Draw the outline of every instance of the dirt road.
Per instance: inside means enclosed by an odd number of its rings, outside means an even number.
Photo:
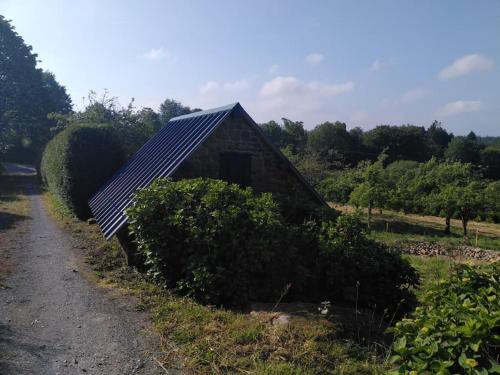
[[[59,228],[49,216],[34,185],[29,182],[28,192],[31,208],[29,219],[24,221],[24,233],[16,238],[2,238],[0,249],[9,254],[12,272],[4,281],[0,293],[0,374],[165,374],[156,364],[150,349],[154,341],[149,332],[148,314],[135,311],[133,302],[110,291],[98,288],[88,281],[79,269],[81,258],[73,247],[71,237]],[[8,165],[6,170],[16,173],[31,173],[24,168]]]

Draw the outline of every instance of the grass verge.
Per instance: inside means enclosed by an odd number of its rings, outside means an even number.
[[[190,299],[176,296],[150,282],[139,273],[125,266],[123,258],[117,242],[104,240],[97,226],[78,221],[51,193],[44,193],[44,200],[49,210],[59,223],[78,240],[80,248],[86,252],[87,261],[92,267],[95,280],[101,285],[118,289],[137,296],[140,302],[135,308],[150,311],[154,325],[160,336],[167,358],[182,362],[184,372],[196,374],[231,374],[235,373],[254,374],[377,374],[384,373],[387,367],[381,357],[345,338],[339,323],[312,312],[291,313],[287,324],[276,324],[277,312],[239,312],[201,305]]]
[[[13,266],[9,260],[10,256],[9,252],[14,245],[16,241],[25,231],[25,222],[30,219],[29,214],[30,207],[27,187],[34,181],[34,177],[0,175],[0,269],[0,288],[3,279],[11,270]]]

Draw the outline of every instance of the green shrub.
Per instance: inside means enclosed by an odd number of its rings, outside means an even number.
[[[483,374],[500,374],[500,366],[498,362],[500,353],[500,268],[498,263],[483,269],[464,265],[456,268],[449,279],[443,280],[430,289],[424,297],[423,306],[417,307],[409,319],[404,319],[393,328],[395,339],[391,361],[399,366],[395,373]]]
[[[56,135],[47,145],[43,154],[41,165],[41,172],[42,178],[49,190],[61,199],[75,214],[79,219],[85,219],[91,216],[88,201],[91,197],[124,162],[124,154],[115,130],[108,126],[102,125],[79,125],[70,127]]]
[[[418,284],[419,278],[416,272],[407,261],[401,258],[400,254],[390,252],[381,244],[367,238],[364,225],[357,215],[344,215],[339,217],[335,223],[323,224],[319,234],[318,252],[315,269],[316,279],[317,284],[315,289],[323,298],[333,302],[340,301],[348,301],[377,309],[381,311],[387,308],[395,312],[401,312],[403,308],[411,305],[414,301],[414,295],[411,289]]]
[[[129,222],[140,252],[145,258],[149,273],[167,286],[205,303],[233,306],[242,306],[251,301],[276,301],[286,285],[291,284],[286,299],[319,302],[327,299],[348,301],[355,298],[356,284],[360,283],[359,304],[378,304],[381,310],[387,306],[395,308],[401,299],[409,300],[411,296],[409,287],[416,284],[416,272],[396,254],[388,253],[378,244],[366,238],[362,224],[358,218],[330,216],[332,221],[325,221],[321,225],[316,221],[308,221],[301,224],[292,224],[283,219],[277,204],[270,194],[254,195],[251,189],[242,189],[238,186],[217,180],[194,179],[175,182],[163,179],[138,192],[134,204],[128,211]]]
[[[216,180],[203,179],[183,180],[175,182],[168,179],[160,179],[136,194],[135,203],[127,212],[132,232],[136,239],[139,251],[145,258],[149,273],[171,288],[176,288],[182,293],[193,296],[202,302],[219,305],[242,306],[251,300],[272,301],[279,297],[280,292],[294,274],[290,269],[294,267],[294,249],[285,247],[283,239],[289,237],[277,204],[269,193],[255,196],[250,188],[243,189],[236,185]]]

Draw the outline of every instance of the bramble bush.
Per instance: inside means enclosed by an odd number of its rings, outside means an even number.
[[[50,191],[61,199],[74,213],[79,219],[88,219],[91,215],[87,202],[91,197],[122,164],[126,158],[117,133],[112,127],[104,125],[75,125],[69,127],[58,134],[48,143],[44,151],[41,163],[41,173],[42,179]]]
[[[497,263],[483,268],[462,265],[458,266],[449,278],[442,280],[429,290],[424,297],[423,305],[416,308],[410,318],[401,320],[391,330],[395,336],[391,361],[399,367],[393,374],[421,374],[425,373],[450,374],[500,374],[500,265]]]
[[[410,287],[417,284],[416,272],[396,254],[389,253],[380,245],[367,239],[359,217],[341,217],[325,222],[307,221],[302,224],[292,224],[286,221],[271,194],[255,195],[250,188],[243,189],[236,185],[217,180],[201,179],[174,181],[160,178],[148,187],[137,192],[134,205],[127,211],[131,231],[135,238],[139,253],[144,256],[149,274],[167,287],[176,289],[179,293],[191,296],[204,303],[237,307],[245,306],[249,301],[275,302],[286,285],[292,284],[286,299],[317,302],[329,299],[333,301],[350,300],[349,290],[356,290],[357,282],[361,285],[359,296],[360,305],[377,303],[382,310],[386,305],[394,308],[404,299],[410,300]]]

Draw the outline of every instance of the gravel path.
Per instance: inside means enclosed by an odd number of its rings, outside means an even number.
[[[59,228],[49,216],[42,203],[40,195],[30,185],[31,219],[24,222],[26,232],[17,238],[11,238],[0,245],[3,250],[7,247],[14,272],[2,283],[7,286],[0,290],[0,374],[162,374],[166,372],[157,366],[150,351],[155,340],[149,332],[148,314],[135,311],[133,300],[118,295],[112,291],[98,288],[87,280],[78,269],[81,262],[81,258],[72,247],[71,237]]]

